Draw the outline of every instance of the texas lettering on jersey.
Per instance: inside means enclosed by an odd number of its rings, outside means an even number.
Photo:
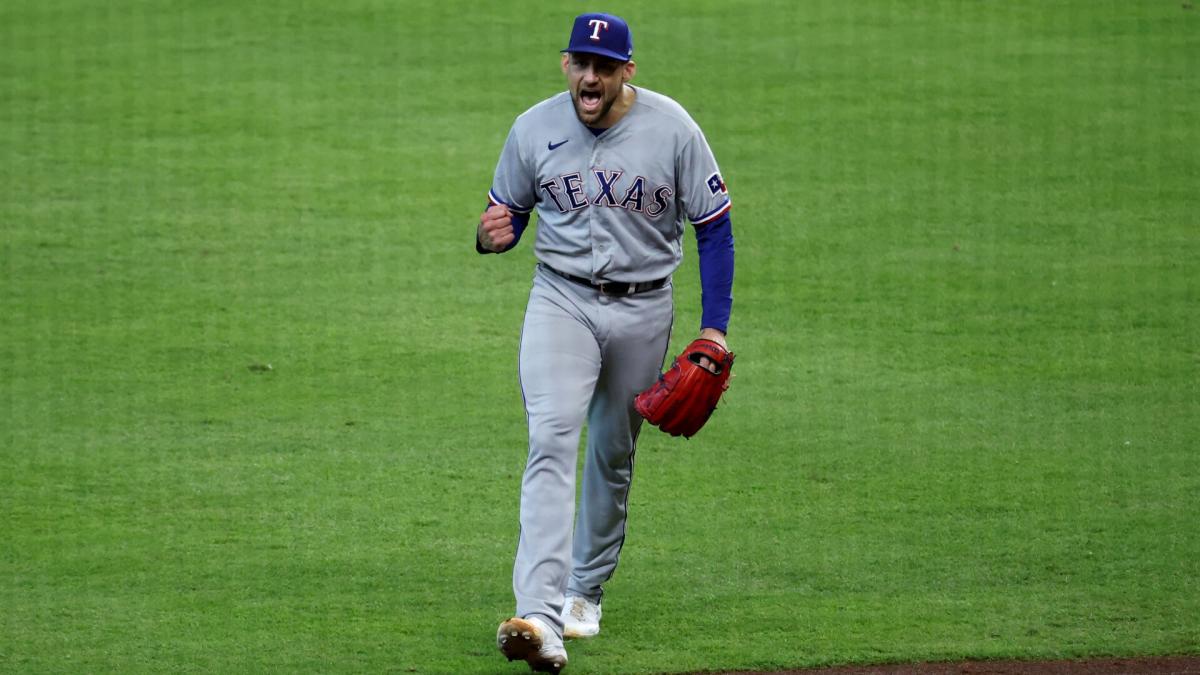
[[[596,189],[590,196],[585,189],[583,175],[578,172],[561,175],[539,183],[539,190],[562,214],[591,206],[602,206],[627,209],[655,218],[667,211],[674,193],[673,188],[667,185],[650,185],[645,177],[637,176],[623,186],[618,183],[624,172],[619,170],[591,169],[596,181]]]

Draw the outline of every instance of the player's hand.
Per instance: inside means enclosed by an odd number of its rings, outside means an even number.
[[[714,328],[703,328],[700,333],[700,338],[710,340],[717,343],[724,349],[728,351],[725,334],[719,330]],[[697,364],[713,373],[717,373],[718,365],[706,357],[701,356]]]
[[[512,224],[512,219],[508,207],[502,204],[491,205],[482,215],[477,230],[477,238],[481,246],[485,249],[496,252],[500,252],[513,242],[515,237]]]

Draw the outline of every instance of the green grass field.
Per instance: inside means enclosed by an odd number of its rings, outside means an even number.
[[[177,3],[10,0],[0,10],[0,672],[525,672],[494,651],[494,628],[512,609],[510,580],[525,432],[516,368],[517,339],[533,264],[529,241],[507,256],[477,257],[470,242],[503,138],[517,113],[564,87],[556,62],[574,14],[599,8],[625,15],[633,25],[640,84],[677,98],[705,129],[733,194],[738,267],[730,344],[738,353],[737,380],[710,426],[691,442],[643,433],[623,561],[607,592],[603,635],[570,646],[572,673],[642,673],[942,659],[1200,653],[1200,9],[1175,1],[685,2],[233,2]],[[676,351],[699,327],[698,277],[690,253],[677,276]]]

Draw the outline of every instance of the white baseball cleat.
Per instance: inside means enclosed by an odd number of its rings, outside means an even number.
[[[600,603],[594,603],[585,598],[576,596],[567,596],[565,602],[562,614],[564,625],[564,637],[571,638],[582,638],[596,636],[600,630],[601,608]]]
[[[500,624],[497,633],[497,646],[509,661],[525,660],[533,671],[557,674],[567,665],[567,653],[552,629],[537,617],[522,618],[514,617]]]

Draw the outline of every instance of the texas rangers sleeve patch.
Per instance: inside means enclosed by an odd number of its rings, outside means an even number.
[[[715,196],[719,193],[729,194],[725,183],[718,173],[714,173],[708,178],[706,182],[711,194]]]

